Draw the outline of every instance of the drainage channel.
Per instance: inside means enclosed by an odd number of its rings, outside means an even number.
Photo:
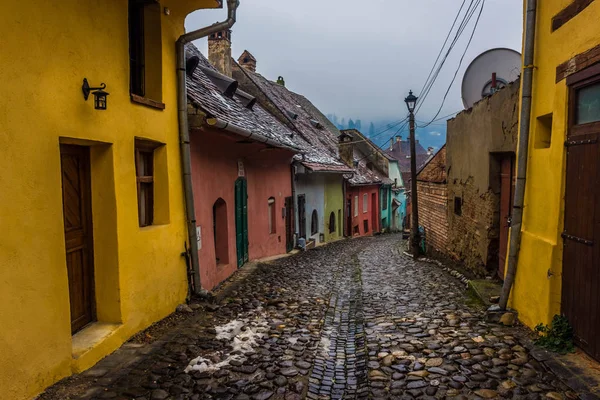
[[[326,313],[319,346],[310,377],[307,398],[312,399],[364,399],[369,397],[366,339],[365,335],[360,264],[357,257],[359,250],[347,261],[340,260],[337,267],[335,283],[329,302],[329,307]]]

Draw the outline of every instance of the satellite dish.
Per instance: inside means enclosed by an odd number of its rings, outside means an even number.
[[[494,48],[486,51],[475,58],[468,67],[463,78],[461,91],[463,104],[465,108],[470,108],[479,100],[506,86],[511,82],[517,79],[521,73],[521,54],[514,50],[506,48]],[[496,81],[496,89],[492,88],[494,73]]]

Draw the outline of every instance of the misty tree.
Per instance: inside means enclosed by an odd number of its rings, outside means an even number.
[[[344,129],[346,124],[345,122],[345,118],[342,118],[340,122],[341,129]]]
[[[356,127],[355,122],[351,119],[349,119],[348,125],[348,129],[355,129]]]
[[[357,130],[361,131],[362,129],[362,124],[360,119],[357,119],[355,123],[355,126]]]
[[[373,122],[371,122],[369,128],[369,137],[370,137],[374,136],[375,132],[375,127]]]

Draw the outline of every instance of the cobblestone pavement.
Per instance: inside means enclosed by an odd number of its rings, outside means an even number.
[[[198,317],[182,323],[165,337],[150,345],[129,344],[84,374],[52,387],[41,399],[102,398],[151,400],[170,399],[340,399],[485,398],[552,399],[577,398],[575,394],[539,364],[520,341],[517,330],[483,322],[481,309],[470,308],[463,284],[435,265],[414,261],[402,255],[399,235],[385,235],[379,237],[341,241],[259,267],[217,306],[207,305],[196,310]]]

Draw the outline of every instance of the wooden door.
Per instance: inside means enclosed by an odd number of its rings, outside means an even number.
[[[299,233],[299,237],[302,238],[306,239],[306,200],[305,195],[298,195],[298,211]]]
[[[372,233],[376,233],[379,229],[378,228],[378,211],[379,209],[377,201],[376,193],[372,193],[371,196],[371,227]]]
[[[294,237],[293,239],[294,231],[294,216],[293,197],[285,197],[285,208],[286,212],[285,216],[286,232],[286,251],[289,252],[293,250],[294,242]]]
[[[352,200],[347,198],[346,203],[346,236],[351,237],[352,237]]]
[[[71,330],[73,334],[95,320],[94,283],[93,250],[90,177],[89,148],[81,146],[60,145],[63,204],[63,212],[66,252],[66,260],[68,277],[71,321]]]
[[[512,209],[513,195],[513,155],[506,155],[501,159],[500,178],[500,217],[499,226],[500,224],[499,234],[498,275],[503,281],[504,279],[506,258],[507,254],[508,246],[510,219]]]
[[[248,211],[247,204],[247,181],[243,178],[238,178],[235,183],[235,212],[236,234],[236,246],[237,262],[238,268],[242,267],[249,259],[248,248],[248,228],[247,215]]]
[[[569,129],[565,145],[567,154],[564,231],[562,235],[564,248],[563,259],[561,309],[573,328],[577,345],[594,358],[600,361],[600,175],[600,65],[595,67],[595,74],[590,73],[594,67],[588,69],[567,78],[567,83],[570,87]]]

